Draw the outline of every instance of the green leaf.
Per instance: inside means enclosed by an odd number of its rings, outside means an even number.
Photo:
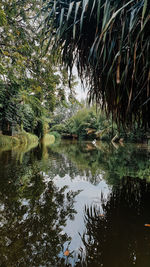
[[[88,4],[89,0],[83,0],[82,3],[83,1],[82,10],[80,21],[80,33],[82,31],[83,23],[84,16],[85,12],[88,7]]]
[[[142,22],[143,20],[146,12],[147,6],[147,2],[149,1],[145,0],[144,3],[142,13]]]
[[[74,5],[74,1],[70,3],[67,15],[67,22],[69,19]]]

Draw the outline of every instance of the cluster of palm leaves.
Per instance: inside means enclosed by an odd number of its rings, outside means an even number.
[[[47,47],[55,48],[60,48],[62,53],[62,58],[67,67],[72,71],[73,64],[76,63],[79,75],[82,81],[86,81],[86,83],[89,87],[89,100],[94,100],[107,110],[118,123],[127,126],[138,123],[139,127],[150,127],[150,91],[149,87],[150,83],[150,0],[44,0],[42,11],[44,15],[43,33],[47,42]]]

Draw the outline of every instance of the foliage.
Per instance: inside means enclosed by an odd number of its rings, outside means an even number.
[[[77,111],[83,107],[84,105],[78,101],[75,97],[75,96],[71,95],[73,96],[69,96],[67,101],[63,101],[57,105],[54,111],[54,113],[52,117],[52,125],[59,124],[63,123],[64,122],[70,118],[74,115],[75,115]]]
[[[19,143],[19,139],[15,137],[10,136],[0,135],[0,147],[5,146],[7,147],[9,144],[10,147],[14,145],[18,145]]]
[[[126,0],[85,0],[79,1],[61,0],[43,1],[42,16],[44,15],[44,19],[42,28],[43,38],[45,38],[50,47],[56,48],[60,47],[62,54],[63,61],[68,68],[72,71],[73,64],[76,62],[79,75],[83,82],[84,78],[89,86],[90,100],[94,100],[107,110],[108,113],[112,112],[112,117],[117,121],[118,125],[122,124],[126,127],[134,125],[135,121],[137,122],[139,127],[143,128],[150,127],[150,92],[149,88],[150,78],[150,73],[149,69],[150,65],[149,33],[150,23],[149,17],[150,13],[150,1],[144,0],[131,0],[127,2]]]
[[[95,105],[91,107],[80,106],[75,113],[73,111],[73,116],[72,116],[67,119],[63,115],[63,114],[58,115],[61,120],[57,120],[57,114],[56,117],[55,115],[53,120],[52,120],[54,125],[52,126],[50,130],[52,131],[56,131],[60,134],[67,134],[71,135],[75,134],[76,135],[80,138],[89,139],[99,139],[105,141],[110,141],[116,134],[118,139],[118,142],[122,137],[122,140],[130,142],[140,142],[146,140],[149,134],[148,130],[147,132],[143,129],[139,128],[137,123],[135,123],[134,128],[126,129],[123,127],[121,125],[119,130],[117,126],[112,120],[104,111],[98,109],[97,110]],[[62,123],[57,123],[60,122]]]
[[[12,136],[0,135],[0,147],[4,146],[8,147],[7,146],[13,147],[11,146],[19,146],[23,144],[23,145],[38,144],[38,137],[30,133],[28,133],[24,131],[19,133],[15,136]]]
[[[64,133],[66,130],[66,128],[64,124],[57,124],[53,126],[50,130],[53,132],[54,130],[54,132],[58,132],[60,134]]]
[[[76,134],[81,137],[83,137],[87,135],[86,129],[90,127],[92,128],[94,127],[95,129],[95,115],[93,111],[89,109],[85,108],[83,109],[78,111],[73,117],[69,119],[66,126],[70,133],[72,134]]]
[[[16,265],[16,261],[20,265],[24,265],[25,261],[29,266],[32,261],[32,265],[47,265],[47,263],[51,266],[63,266],[65,261],[60,256],[64,249],[66,241],[68,244],[71,238],[61,230],[66,224],[68,218],[73,219],[75,212],[74,205],[75,197],[79,192],[71,191],[65,186],[59,188],[54,184],[52,180],[46,181],[45,175],[41,173],[37,163],[30,165],[33,159],[27,156],[24,159],[21,165],[15,163],[17,162],[9,159],[6,171],[6,167],[1,166],[1,174],[4,179],[0,179],[0,201],[2,206],[6,207],[0,211],[1,220],[0,237],[0,255],[1,253],[0,265],[3,266]],[[7,240],[9,240],[9,246],[7,246]]]
[[[92,107],[84,107],[79,109],[74,115],[67,119],[62,121],[63,123],[58,124],[54,125],[51,129],[51,131],[56,131],[61,134],[65,134],[64,133],[72,135],[74,134],[78,136],[80,138],[88,138],[86,139],[92,138],[96,138],[101,139],[104,137],[104,133],[108,139],[110,139],[112,135],[112,124],[111,119],[106,117],[105,113],[99,110],[96,111],[96,107],[94,106]]]
[[[20,144],[28,144],[26,145],[34,144],[34,143],[38,144],[38,137],[36,135],[23,131],[17,134],[19,135],[15,136],[19,139]]]
[[[48,134],[44,135],[44,136],[41,141],[43,143],[47,145],[53,144],[55,141],[55,136],[51,134]]]
[[[51,147],[52,151],[61,154],[65,154],[68,159],[75,165],[80,172],[86,172],[87,176],[89,175],[92,183],[99,183],[99,175],[102,174],[104,179],[111,185],[117,184],[123,177],[128,176],[135,178],[138,177],[150,181],[150,164],[149,149],[141,145],[141,147],[137,145],[127,144],[123,146],[119,145],[114,147],[114,144],[102,143],[101,141],[97,141],[95,146],[91,142],[82,143],[78,143],[62,142],[57,146]],[[91,172],[92,178],[90,175]]]
[[[38,29],[40,18],[35,21],[35,17],[41,6],[41,1],[37,0],[32,1],[30,0],[20,2],[16,0],[9,1],[9,0],[4,1],[2,0],[0,6],[0,30],[1,34],[0,47],[0,123],[2,126],[2,131],[5,128],[10,129],[13,123],[18,124],[21,128],[23,127],[26,131],[34,133],[40,136],[46,134],[51,115],[56,105],[62,101],[62,98],[65,99],[65,93],[64,91],[68,85],[67,72],[65,68],[60,69],[60,65],[56,63],[56,58],[59,57],[59,51],[57,57],[51,54],[43,55],[41,48],[41,41]],[[72,86],[76,82],[72,79]]]
[[[57,143],[59,140],[60,142],[61,136],[58,132],[54,131],[51,131],[50,134],[54,136]]]

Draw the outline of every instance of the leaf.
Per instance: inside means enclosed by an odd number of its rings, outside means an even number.
[[[73,31],[73,39],[75,39],[76,33],[76,20],[79,7],[81,3],[82,2],[78,2],[76,3],[75,14],[74,20]]]
[[[60,16],[60,28],[62,26],[64,13],[64,8],[62,8]]]
[[[96,3],[96,0],[94,0],[93,3],[92,10],[91,8],[90,19],[91,17]]]
[[[67,21],[68,21],[71,14],[74,3],[74,1],[70,3],[67,16]]]
[[[121,61],[121,57],[119,54],[117,66],[116,79],[116,83],[119,84],[120,84],[120,65]]]
[[[98,28],[100,18],[101,10],[101,0],[99,0],[98,4],[97,13],[97,26]]]
[[[74,22],[75,24],[76,21],[77,15],[79,7],[81,3],[81,2],[82,1],[76,3],[75,13]]]
[[[75,39],[76,33],[76,25],[74,23],[73,30],[73,39]]]
[[[101,38],[102,36],[106,31],[109,27],[111,23],[116,17],[120,12],[120,11],[126,7],[134,1],[135,0],[132,0],[130,1],[123,6],[115,12],[114,12],[112,16],[106,25],[104,29],[101,34]]]
[[[142,12],[142,21],[143,21],[146,10],[147,6],[147,0],[145,0],[144,3],[143,9]]]
[[[104,12],[102,26],[102,32],[103,30],[104,29],[106,24],[108,20],[108,18],[110,15],[110,2],[108,1],[105,3]]]
[[[70,254],[69,250],[66,250],[64,253],[65,256],[69,256],[69,252]]]
[[[83,22],[84,14],[87,9],[88,5],[88,0],[84,0],[83,3],[82,11],[80,23],[80,33],[82,30]]]

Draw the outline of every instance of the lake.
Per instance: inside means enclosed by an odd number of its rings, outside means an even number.
[[[5,267],[29,266],[38,267],[111,267],[150,267],[150,146],[139,144],[115,144],[98,142],[94,144],[90,142],[63,141],[50,146],[41,143],[38,147],[16,147],[11,150],[6,148],[0,149],[0,266]]]

